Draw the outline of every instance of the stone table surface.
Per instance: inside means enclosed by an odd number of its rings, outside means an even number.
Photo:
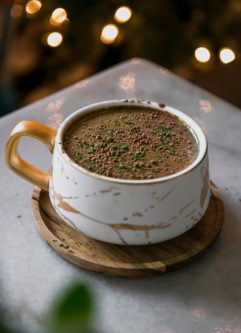
[[[191,332],[206,333],[241,333],[241,114],[240,110],[216,97],[176,76],[165,69],[142,59],[132,59],[69,87],[0,119],[0,250],[0,304],[6,311],[8,317],[26,332],[33,332],[39,325],[39,321],[47,310],[54,296],[67,284],[76,279],[89,284],[94,292],[98,311],[95,322],[98,332],[113,333],[157,333],[187,333]],[[207,136],[209,144],[210,168],[211,177],[220,189],[225,205],[225,222],[220,236],[213,246],[202,256],[187,266],[167,274],[146,278],[132,279],[109,277],[78,268],[58,256],[40,237],[35,227],[31,210],[31,185],[8,170],[4,164],[4,149],[9,133],[17,122],[26,119],[33,119],[57,128],[65,117],[81,107],[98,101],[132,97],[157,101],[178,108],[192,117],[200,124]],[[20,147],[21,154],[30,161],[47,170],[50,164],[51,156],[43,145],[30,139],[22,139]]]

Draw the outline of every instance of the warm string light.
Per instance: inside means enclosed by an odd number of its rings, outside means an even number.
[[[50,19],[50,23],[54,26],[59,26],[61,25],[68,20],[66,10],[63,8],[56,8],[52,13]],[[51,47],[57,47],[62,43],[63,39],[63,37],[61,33],[57,32],[52,32],[47,35],[47,44]]]
[[[55,26],[59,26],[64,23],[67,19],[67,13],[65,9],[63,8],[58,8],[54,10],[52,14],[50,19],[50,23]]]
[[[124,23],[128,21],[131,17],[132,15],[132,11],[129,7],[125,6],[122,6],[117,9],[115,13],[114,18],[118,23]]]
[[[23,6],[19,4],[14,4],[11,9],[11,15],[12,17],[17,18],[21,16],[23,12]]]
[[[119,33],[119,30],[117,26],[113,24],[107,24],[102,29],[100,38],[101,42],[105,44],[109,44],[113,43],[116,39]],[[132,10],[127,6],[120,6],[116,11],[114,15],[114,18],[117,23],[124,23],[126,22],[131,18],[132,14]]]
[[[36,14],[41,8],[42,6],[41,2],[37,0],[32,0],[28,2],[27,3],[25,9],[27,13],[27,14],[32,15]]]
[[[219,57],[222,63],[227,64],[235,60],[236,57],[234,51],[229,48],[225,48],[221,49],[219,53]]]
[[[57,47],[62,43],[63,39],[63,37],[61,33],[57,32],[54,32],[50,33],[47,37],[47,44],[52,47]]]
[[[110,44],[114,42],[119,34],[119,30],[117,26],[113,24],[108,24],[103,27],[101,34],[100,39],[104,44]],[[59,26],[65,22],[68,19],[66,10],[63,8],[56,8],[52,13],[50,20],[50,23],[55,26]],[[126,6],[122,6],[117,9],[115,13],[114,18],[118,23],[125,23],[130,19],[132,15],[132,10]],[[198,47],[194,52],[196,60],[202,63],[206,63],[210,61],[211,55],[210,51],[205,47]],[[235,60],[236,56],[233,50],[229,48],[222,48],[219,53],[219,57],[222,63],[227,64]],[[57,32],[53,32],[48,35],[47,40],[47,44],[52,47],[56,47],[60,45],[63,41],[63,37],[61,33]],[[27,2],[25,9],[28,15],[32,15],[36,14],[40,10],[42,6],[41,2],[37,0],[32,0]],[[18,17],[22,15],[23,7],[17,4],[12,6],[11,15],[13,17]]]
[[[194,51],[195,57],[198,62],[205,63],[209,62],[209,61],[211,57],[211,53],[209,49],[205,47],[199,47]],[[219,55],[220,61],[225,64],[227,64],[235,60],[236,56],[233,50],[225,47],[220,50]]]
[[[118,35],[119,31],[116,25],[113,24],[109,24],[103,27],[101,34],[100,39],[104,44],[110,44],[114,42]]]
[[[198,47],[195,51],[195,56],[196,60],[202,63],[205,63],[209,61],[211,57],[211,54],[209,50],[205,47]]]

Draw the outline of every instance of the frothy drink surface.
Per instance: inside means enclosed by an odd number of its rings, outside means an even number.
[[[82,117],[68,128],[64,135],[63,144],[66,152],[75,163],[92,172],[110,177],[125,179],[148,179],[157,178],[173,174],[185,168],[194,161],[198,152],[198,145],[196,139],[186,124],[177,117],[165,111],[156,109],[125,106],[114,107],[94,112]]]

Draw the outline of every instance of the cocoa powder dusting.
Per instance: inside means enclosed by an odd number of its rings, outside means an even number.
[[[198,145],[194,136],[185,123],[175,116],[165,111],[148,108],[144,109],[136,106],[123,106],[99,111],[83,117],[68,128],[63,141],[64,149],[74,162],[92,172],[111,177],[125,179],[151,179],[166,176],[178,172],[193,162],[197,155],[198,149]]]

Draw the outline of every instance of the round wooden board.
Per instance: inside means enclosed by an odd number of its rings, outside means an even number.
[[[212,193],[207,211],[199,223],[191,229],[182,235],[173,239],[154,245],[136,246],[114,245],[98,241],[87,237],[78,231],[64,223],[54,210],[51,204],[48,193],[37,189],[33,190],[32,202],[33,213],[37,227],[41,235],[48,244],[60,255],[71,262],[86,269],[99,272],[110,275],[130,277],[145,276],[157,273],[163,273],[183,265],[192,260],[198,255],[204,252],[212,243],[220,232],[223,222],[223,203],[221,199],[217,188],[212,184]]]

